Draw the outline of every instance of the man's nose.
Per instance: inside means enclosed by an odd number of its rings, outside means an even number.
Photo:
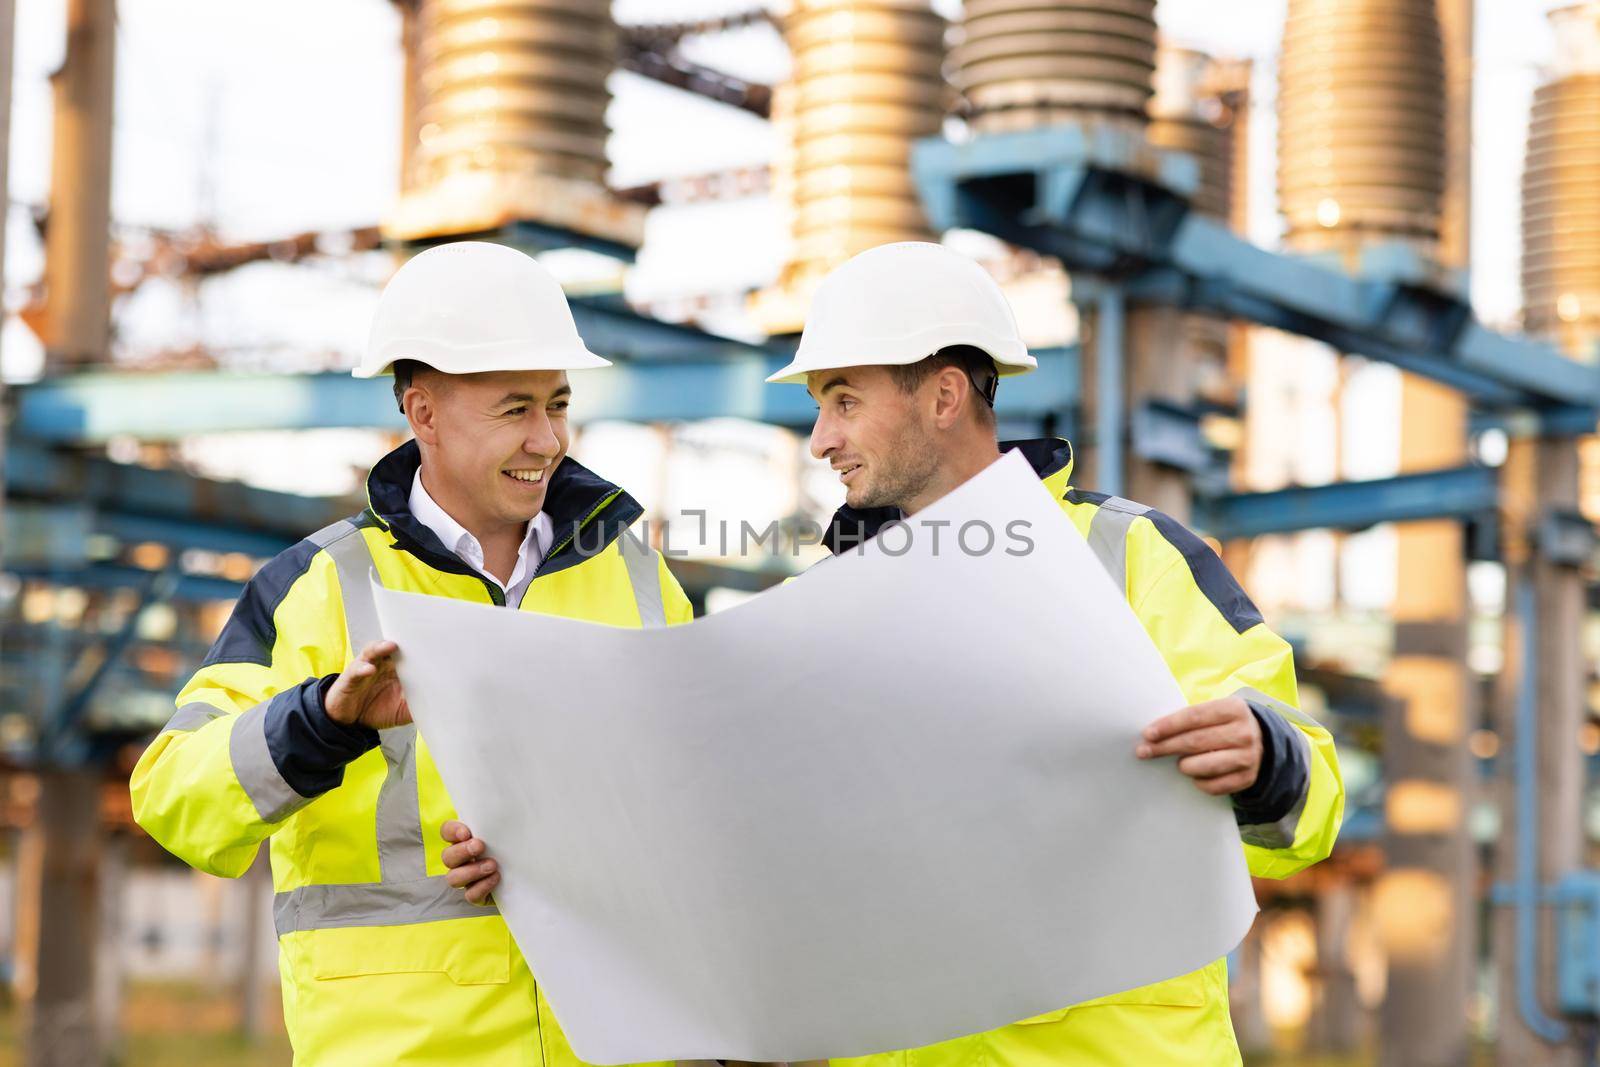
[[[830,453],[839,449],[843,443],[842,439],[835,429],[830,418],[824,413],[819,413],[810,436],[810,452],[816,459],[826,459]]]
[[[555,433],[549,415],[541,411],[532,418],[525,437],[523,448],[529,454],[551,457],[560,451],[560,441]]]

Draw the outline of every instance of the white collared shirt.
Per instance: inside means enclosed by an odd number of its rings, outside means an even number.
[[[505,594],[507,605],[516,608],[554,539],[553,521],[542,510],[529,524],[512,573],[508,582],[502,582],[485,568],[483,549],[478,539],[437,504],[424,488],[419,469],[414,478],[409,500],[410,509],[417,520],[430,529],[446,547],[477,572],[500,588]]]

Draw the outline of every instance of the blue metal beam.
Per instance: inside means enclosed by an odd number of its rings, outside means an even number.
[[[307,534],[358,509],[350,500],[301,496],[258,489],[239,483],[201,479],[182,471],[156,470],[71,454],[13,440],[5,455],[6,490],[9,497],[92,507],[94,528],[130,542],[149,540],[188,547],[270,556]]]
[[[1313,529],[1359,530],[1382,523],[1445,518],[1464,519],[1494,514],[1499,498],[1498,472],[1491,468],[1470,466],[1368,481],[1347,482],[1258,493],[1233,494],[1195,500],[1195,524],[1221,541]]]
[[[359,380],[342,373],[299,375],[196,373],[150,375],[106,372],[54,378],[13,388],[13,434],[36,441],[93,444],[124,435],[146,440],[168,440],[199,433],[353,427],[405,430],[405,421],[396,409],[388,379]],[[738,417],[796,428],[810,428],[816,409],[803,387],[767,384],[765,378],[788,360],[787,353],[760,357],[628,360],[603,371],[574,373],[574,420],[689,421],[718,417]],[[1068,413],[1078,402],[1078,354],[1076,348],[1038,349],[1039,372],[1005,380],[998,394],[998,411],[1002,419],[1038,421]]]
[[[150,583],[152,572],[140,568],[111,563],[95,563],[72,569],[17,565],[6,559],[2,570],[23,579],[45,581],[59,585],[98,590],[143,589]],[[173,601],[235,601],[244,589],[243,583],[215,576],[183,573],[177,577],[176,585],[170,597]]]
[[[692,325],[667,322],[644,316],[630,307],[619,293],[570,297],[569,301],[579,333],[590,349],[612,360],[684,360],[707,361],[739,359],[789,359],[798,338],[780,337],[764,342],[749,342],[712,334]]]
[[[1182,183],[1172,178],[1167,160],[1152,161],[1135,146],[1114,138],[1091,137],[1070,126],[1048,130],[982,136],[959,146],[936,138],[917,144],[912,164],[931,222],[938,229],[969,226],[1060,259],[1069,271],[1123,280],[1131,299],[1169,304],[1223,317],[1247,320],[1324,341],[1342,351],[1390,362],[1447,384],[1485,405],[1571,411],[1592,425],[1600,408],[1600,367],[1578,364],[1543,342],[1497,335],[1472,321],[1470,308],[1447,287],[1426,281],[1427,272],[1389,253],[1365,263],[1363,276],[1257,248],[1216,222],[1190,212]]]

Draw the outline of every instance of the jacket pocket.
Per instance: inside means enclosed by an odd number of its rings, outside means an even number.
[[[1023,1020],[1014,1025],[1028,1026],[1058,1022],[1075,1010],[1106,1006],[1130,1006],[1139,1005],[1185,1007],[1202,1007],[1208,1002],[1208,986],[1205,969],[1179,977],[1083,1002]]]
[[[483,916],[395,926],[353,927],[316,930],[306,938],[305,950],[312,978],[320,981],[386,974],[440,974],[458,985],[507,984],[511,973],[511,940],[507,926],[497,914],[487,913]]]
[[[1171,979],[1085,1002],[1076,1007],[1088,1007],[1118,1005],[1153,1005],[1187,1007],[1203,1007],[1210,998],[1210,984],[1208,980],[1208,967]]]

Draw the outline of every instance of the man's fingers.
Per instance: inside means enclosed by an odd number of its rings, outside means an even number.
[[[1182,758],[1176,764],[1182,773],[1197,779],[1209,779],[1249,771],[1253,762],[1251,751],[1245,749],[1228,749],[1217,751],[1210,751]]]
[[[375,662],[394,653],[398,646],[394,641],[383,641],[373,642],[364,647],[359,655],[359,659],[369,662]]]
[[[1236,773],[1219,777],[1198,779],[1194,779],[1195,785],[1205,793],[1215,796],[1228,796],[1246,789],[1253,783],[1248,773]]]
[[[1251,738],[1249,733],[1240,722],[1229,722],[1221,725],[1200,728],[1173,735],[1154,743],[1141,743],[1136,750],[1140,758],[1147,759],[1176,754],[1189,755],[1230,748],[1248,747]]]
[[[447,868],[453,869],[475,861],[484,857],[486,850],[483,842],[475,838],[470,838],[465,841],[451,845],[443,850],[441,858]]]
[[[1194,705],[1180,710],[1158,719],[1145,728],[1142,735],[1145,742],[1156,743],[1172,736],[1200,728],[1222,724],[1238,717],[1234,701],[1224,700]]]
[[[459,820],[448,820],[441,825],[440,831],[441,836],[445,841],[455,843],[465,842],[473,836],[469,828]]]
[[[447,884],[456,888],[469,887],[480,880],[489,877],[497,872],[497,865],[494,860],[490,859],[475,863],[457,867],[447,872],[446,876]]]
[[[467,900],[472,904],[481,905],[489,903],[490,896],[500,881],[500,875],[495,873],[468,888],[465,895]]]

